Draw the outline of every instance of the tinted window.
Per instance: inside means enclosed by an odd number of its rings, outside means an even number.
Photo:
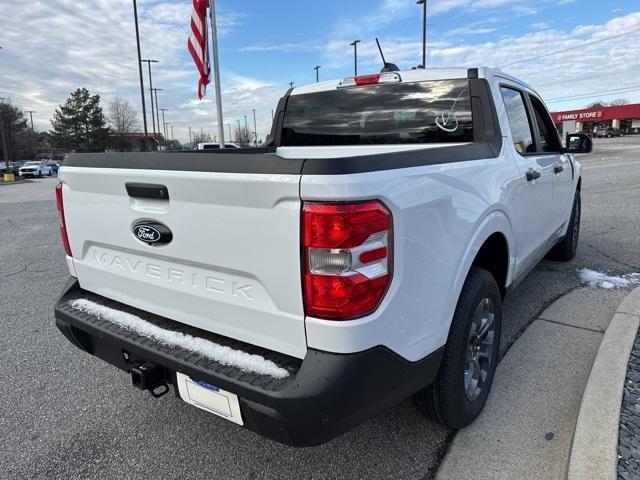
[[[541,152],[558,152],[561,150],[560,143],[556,130],[550,118],[548,111],[542,102],[537,98],[530,95],[529,97],[532,103],[539,134],[538,140],[540,145],[538,150]]]
[[[535,152],[531,130],[523,96],[521,92],[503,86],[501,89],[507,113],[514,144],[517,151],[522,154]]]
[[[203,147],[204,150],[213,149],[219,149],[220,147],[219,145],[215,144],[207,144],[203,145]]]
[[[342,88],[329,91],[290,96],[287,104],[283,128],[282,144],[292,146],[435,143],[444,142],[473,142],[472,118],[468,79],[389,84]]]

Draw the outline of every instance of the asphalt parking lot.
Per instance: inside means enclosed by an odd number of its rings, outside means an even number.
[[[408,400],[390,409],[356,429],[322,447],[294,449],[273,442],[185,404],[170,394],[158,400],[131,387],[130,377],[75,348],[56,330],[51,309],[68,275],[57,229],[58,219],[54,197],[55,178],[45,178],[18,185],[0,185],[0,375],[4,381],[0,402],[0,478],[215,478],[372,478],[425,479],[433,476],[453,433],[420,417]],[[534,318],[555,299],[581,285],[576,269],[583,267],[619,274],[640,272],[640,136],[595,140],[595,153],[579,158],[583,165],[583,213],[581,238],[577,258],[567,264],[544,261],[508,297],[504,310],[503,353]]]

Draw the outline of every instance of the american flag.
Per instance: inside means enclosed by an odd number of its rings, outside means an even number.
[[[193,0],[193,8],[191,16],[191,33],[188,42],[188,49],[195,63],[200,75],[198,86],[198,98],[202,99],[206,92],[206,87],[210,82],[210,67],[207,28],[207,11],[209,0]]]

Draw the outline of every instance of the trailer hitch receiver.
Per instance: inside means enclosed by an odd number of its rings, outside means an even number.
[[[132,382],[133,386],[142,390],[149,390],[153,397],[158,398],[169,392],[169,388],[165,380],[164,368],[152,362],[148,362],[144,364],[131,369]]]

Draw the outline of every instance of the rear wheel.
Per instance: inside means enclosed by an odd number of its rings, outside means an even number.
[[[548,258],[557,261],[571,261],[576,255],[579,238],[581,214],[581,202],[580,191],[577,189],[574,198],[574,202],[567,232],[561,241],[549,251]]]
[[[501,295],[493,275],[484,269],[473,267],[469,273],[457,304],[439,373],[432,385],[414,395],[414,400],[420,411],[429,418],[451,428],[458,429],[469,425],[481,412],[486,402],[493,380],[497,363],[501,331]]]

